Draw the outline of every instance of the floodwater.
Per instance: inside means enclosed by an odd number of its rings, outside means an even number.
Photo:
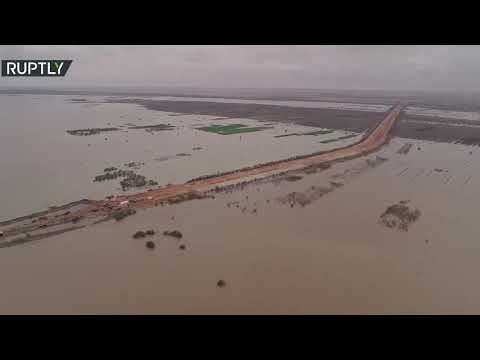
[[[319,142],[352,134],[348,131],[337,130],[329,134],[314,136],[294,136],[275,138],[275,136],[298,132],[317,131],[321,128],[289,124],[272,123],[270,129],[256,132],[224,136],[201,131],[195,128],[215,124],[223,125],[240,123],[251,126],[267,126],[263,122],[247,119],[221,119],[213,116],[201,115],[173,114],[149,110],[135,104],[113,104],[103,103],[104,97],[81,97],[96,103],[70,102],[75,96],[30,95],[12,96],[2,95],[0,99],[3,114],[0,123],[0,162],[1,166],[0,187],[3,201],[0,210],[0,221],[85,198],[100,199],[112,194],[122,192],[119,186],[120,179],[93,183],[94,176],[102,174],[104,169],[112,166],[120,168],[126,163],[135,162],[145,163],[136,172],[163,185],[170,183],[182,183],[194,177],[236,169],[261,163],[346,145],[358,141],[360,136],[325,144]],[[136,125],[171,124],[175,126],[175,130],[149,133],[144,130],[135,130],[106,132],[90,136],[75,136],[68,134],[66,130],[93,128],[118,127],[130,123]],[[182,153],[192,156],[176,156]],[[200,146],[201,150],[192,150]]]
[[[328,170],[306,175],[299,181],[250,185],[241,191],[216,194],[214,199],[196,200],[144,210],[119,222],[110,221],[46,239],[0,250],[0,314],[344,314],[480,314],[479,264],[480,254],[477,189],[480,185],[480,148],[470,146],[395,138],[389,144],[370,156],[335,164]],[[97,184],[90,180],[105,168],[133,161],[143,161],[147,164],[137,171],[162,183],[182,181],[206,173],[279,157],[319,150],[319,146],[339,146],[339,143],[319,144],[326,136],[335,137],[339,134],[274,138],[274,135],[314,129],[278,123],[274,129],[255,133],[227,136],[205,133],[191,128],[212,123],[265,125],[248,119],[213,120],[210,116],[183,115],[175,116],[129,104],[84,104],[67,102],[68,96],[0,96],[4,116],[0,124],[0,150],[2,207],[0,218],[7,218],[85,197],[101,197],[109,191],[115,191],[115,182]],[[421,211],[421,216],[406,232],[379,225],[379,217],[387,207],[403,200]],[[64,130],[94,127],[116,126],[130,122],[136,124],[171,123],[182,128],[152,135],[141,129],[83,137],[69,136]],[[276,199],[292,192],[305,192],[312,187],[328,186],[331,180],[345,184],[303,207],[283,204]],[[156,234],[145,239],[132,239],[135,231],[154,229]],[[180,230],[184,236],[181,240],[163,236],[164,230]],[[153,160],[181,152],[193,155],[160,161]],[[377,155],[387,159],[373,168],[365,160],[374,160]],[[406,143],[413,144],[407,154],[396,153]],[[153,240],[156,246],[152,251],[145,247],[145,240]],[[226,287],[216,287],[219,280],[225,281]],[[192,151],[198,145],[206,150]]]
[[[0,313],[122,314],[399,314],[480,313],[480,290],[478,286],[480,247],[477,238],[478,231],[476,190],[480,184],[479,149],[467,146],[395,139],[378,152],[367,157],[336,164],[329,169],[316,174],[306,175],[300,181],[248,186],[245,190],[226,194],[216,194],[215,198],[144,210],[120,222],[108,222],[44,240],[1,250],[0,255],[0,287],[6,296],[0,298]],[[402,200],[410,200],[412,206],[421,210],[421,216],[406,232],[381,226],[378,217],[389,206]],[[293,191],[302,192],[313,186],[324,186],[334,179],[345,184],[305,207],[283,205],[275,199]],[[154,229],[158,234],[146,239],[133,239],[131,234],[140,229]],[[374,168],[365,167],[366,159],[374,159],[377,155],[389,159]],[[180,230],[184,236],[179,240],[163,236],[163,230]],[[406,155],[396,153],[406,142],[414,144]],[[145,240],[153,240],[157,246],[154,250],[145,249]],[[220,288],[215,284],[223,279],[227,286]],[[226,205],[237,200],[240,207]],[[187,250],[178,249],[183,243]]]

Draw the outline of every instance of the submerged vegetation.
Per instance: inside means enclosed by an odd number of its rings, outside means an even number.
[[[136,214],[136,210],[135,210],[131,208],[123,208],[125,209],[120,209],[116,210],[112,213],[112,217],[117,221],[120,221],[129,216]]]
[[[128,129],[143,129],[147,131],[148,132],[155,132],[160,131],[173,130],[175,127],[169,124],[157,124],[153,125],[137,125],[129,126]]]
[[[163,234],[166,236],[170,236],[179,239],[183,237],[182,233],[181,232],[177,230],[169,231],[167,230],[166,232],[165,230]]]
[[[147,236],[153,236],[155,233],[155,231],[151,229],[149,230],[144,231],[140,230],[138,231],[132,236],[134,239],[145,238]]]
[[[68,130],[67,131],[68,134],[78,136],[89,136],[99,134],[103,132],[119,131],[118,130],[120,129],[113,127],[109,127],[111,128],[90,128],[86,129]]]
[[[108,127],[104,128],[92,128],[71,130],[67,130],[67,134],[78,136],[87,136],[99,134],[104,132],[119,131],[121,128],[113,127]],[[146,125],[135,125],[128,123],[128,129],[135,130],[145,130],[148,132],[152,132],[169,130],[173,130],[175,127],[169,124],[168,125],[164,124]],[[110,125],[110,123],[107,124]]]
[[[325,144],[339,141],[355,137],[359,134],[350,134],[352,135],[347,135],[332,139],[331,139],[320,141],[320,143]]]
[[[260,131],[273,128],[274,127],[249,127],[243,124],[232,124],[230,125],[209,125],[211,126],[196,128],[199,130],[210,132],[222,135],[227,135],[252,132]]]
[[[106,174],[96,175],[93,181],[95,182],[99,182],[111,180],[115,179],[119,177],[126,177],[133,176],[136,174],[131,170],[119,170],[115,171],[113,170],[109,170],[108,173],[106,168],[105,170]],[[109,169],[114,169],[112,168],[107,168]]]
[[[307,132],[299,133],[298,132],[281,135],[274,136],[275,138],[279,138],[293,136],[309,136],[307,135],[313,136],[329,134],[335,131],[333,130],[317,130],[315,131],[311,131]]]
[[[145,177],[145,176],[137,174],[132,172],[132,174],[128,176],[124,179],[120,181],[120,185],[121,185],[123,191],[130,189],[128,188],[137,187],[142,187],[146,185],[147,185],[147,181]]]
[[[400,203],[389,206],[380,217],[380,223],[386,227],[391,228],[396,228],[404,231],[408,231],[410,224],[418,220],[421,214],[420,209],[412,209],[407,205],[410,201],[400,201]]]
[[[147,180],[145,176],[137,174],[132,170],[115,170],[118,168],[112,167],[104,169],[105,174],[98,175],[94,178],[93,182],[99,182],[117,179],[118,177],[125,178],[119,182],[121,186],[123,191],[127,190],[130,188],[135,187],[154,186],[158,185],[158,182],[153,180]],[[135,163],[128,164],[124,164],[127,166],[131,164],[137,164]]]

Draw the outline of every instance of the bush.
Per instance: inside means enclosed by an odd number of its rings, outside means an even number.
[[[125,209],[116,210],[112,215],[113,218],[117,221],[119,221],[125,218],[136,213],[137,212],[133,209],[129,208],[125,208]]]
[[[182,238],[183,236],[181,232],[177,230],[172,230],[174,231],[164,231],[164,235],[167,236],[171,236],[177,238]]]
[[[152,241],[147,241],[146,244],[147,249],[154,249],[155,247],[155,243]]]
[[[133,238],[137,239],[140,238],[144,238],[146,235],[147,234],[143,231],[137,231],[133,236]]]

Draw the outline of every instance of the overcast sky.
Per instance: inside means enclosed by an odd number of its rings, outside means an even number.
[[[65,78],[21,79],[0,78],[0,87],[38,85],[73,86],[184,86],[240,88],[305,88],[330,89],[436,90],[447,90],[480,91],[480,46],[366,46],[362,45],[342,46],[136,46],[0,46],[0,59],[73,59],[72,64]]]

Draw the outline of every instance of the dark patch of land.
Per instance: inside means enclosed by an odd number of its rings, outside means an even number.
[[[397,137],[448,143],[458,143],[468,145],[480,145],[480,124],[478,121],[458,119],[447,119],[438,117],[416,116],[402,114],[393,130],[392,135]]]
[[[119,131],[119,128],[110,127],[112,128],[90,128],[86,129],[68,130],[67,131],[68,134],[78,136],[87,136],[99,134],[103,132]]]
[[[86,103],[91,103],[92,101],[86,99],[80,98],[74,98],[70,99],[71,102]]]
[[[304,177],[291,173],[293,174],[291,174],[288,173],[281,176],[278,176],[271,179],[272,183],[276,185],[277,185],[285,181],[292,182],[298,181],[302,179]]]
[[[304,136],[313,135],[311,136],[323,135],[328,134],[333,132],[333,130],[317,130],[319,131],[314,131],[299,133],[292,133],[281,135],[274,136],[275,138],[279,138],[293,136]]]
[[[166,161],[174,157],[175,156],[162,156],[160,157],[154,158],[155,161],[161,162]]]
[[[113,126],[108,128],[91,128],[85,129],[67,130],[67,134],[78,136],[87,136],[99,134],[105,132],[118,131],[121,129]],[[132,124],[125,124],[129,125],[128,129],[135,130],[146,130],[147,132],[151,132],[171,130],[175,128],[174,126],[164,124],[146,125],[141,126]]]
[[[302,179],[303,178],[302,176],[294,175],[289,175],[285,177],[285,180],[291,182],[298,181]]]
[[[458,139],[455,143],[459,144],[476,146],[480,146],[480,137],[468,137],[466,138]]]
[[[260,131],[271,128],[273,127],[250,127],[246,125],[242,124],[231,124],[227,125],[212,125],[204,127],[196,128],[199,130],[224,135],[238,134],[252,132]]]
[[[398,154],[402,154],[404,155],[408,154],[408,153],[413,145],[414,144],[408,143],[404,144],[397,152]]]
[[[246,118],[263,121],[289,123],[293,123],[306,126],[318,127],[332,129],[348,129],[354,132],[361,132],[368,128],[372,127],[378,122],[384,118],[385,113],[360,111],[293,107],[273,105],[223,103],[192,101],[173,101],[130,98],[132,99],[108,99],[107,102],[112,103],[129,103],[141,105],[150,110],[190,114],[219,116],[231,118]]]
[[[145,165],[145,163],[141,162],[131,162],[124,164],[125,167],[134,168],[138,168],[143,165]]]
[[[141,238],[145,238],[147,236],[153,236],[155,233],[155,231],[151,229],[146,231],[140,230],[138,231],[134,234],[131,236],[135,239]]]
[[[162,131],[168,130],[172,130],[176,127],[170,125],[162,124],[157,124],[153,125],[145,125],[139,126],[137,125],[131,126],[127,129],[144,129],[149,132]]]
[[[349,134],[351,135],[347,135],[332,139],[324,140],[325,141],[320,141],[320,143],[325,144],[339,141],[351,138],[357,136],[357,134]]]

